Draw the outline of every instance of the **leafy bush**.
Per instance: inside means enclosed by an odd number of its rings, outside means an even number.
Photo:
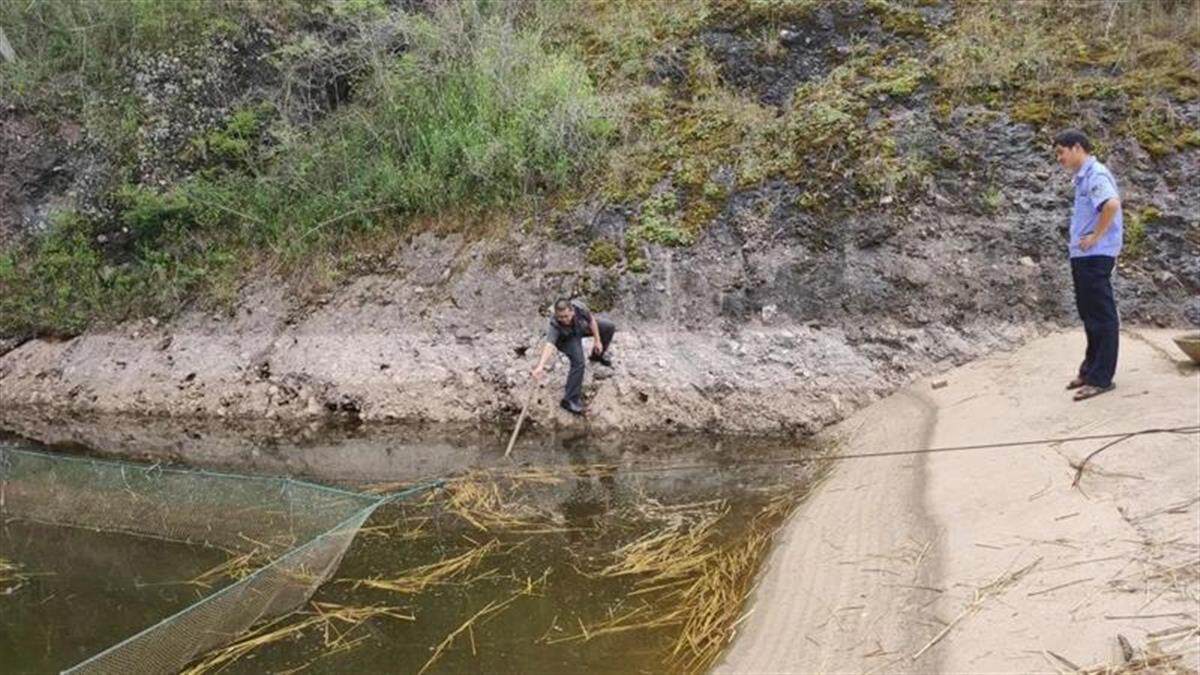
[[[481,208],[509,203],[533,192],[561,188],[594,156],[608,137],[610,123],[582,65],[568,56],[547,52],[536,29],[514,26],[509,18],[469,3],[440,5],[432,15],[406,14],[401,25],[410,46],[396,61],[382,62],[363,87],[356,104],[321,122],[311,133],[275,149],[276,161],[257,175],[230,174],[198,180],[191,189],[205,192],[210,203],[255,225],[257,238],[298,253],[327,235],[444,209]]]

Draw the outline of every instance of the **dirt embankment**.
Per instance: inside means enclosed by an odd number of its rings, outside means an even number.
[[[348,421],[484,425],[513,419],[532,385],[527,374],[540,347],[540,330],[545,322],[531,312],[518,324],[516,317],[448,318],[440,331],[414,332],[402,313],[375,306],[331,309],[294,324],[265,304],[229,323],[197,319],[168,329],[144,324],[63,341],[30,341],[0,357],[0,422],[27,414],[115,413],[177,417],[213,417],[327,424]],[[566,363],[562,360],[532,401],[531,427],[586,426],[596,431],[665,429],[768,434],[811,432],[835,421],[921,373],[945,369],[996,348],[1009,348],[1038,331],[1034,325],[981,324],[967,328],[908,329],[892,324],[854,331],[791,323],[756,323],[740,331],[688,330],[673,322],[637,322],[615,313],[620,329],[614,347],[615,369],[589,368],[586,390],[592,414],[583,422],[557,410]]]
[[[839,196],[823,208],[814,206],[811,179],[802,175],[730,183],[734,166],[715,167],[711,180],[723,186],[687,246],[661,246],[642,236],[652,211],[687,194],[672,168],[645,201],[612,201],[598,192],[487,225],[492,235],[398,234],[344,264],[342,283],[322,293],[266,274],[239,291],[232,312],[213,315],[198,310],[160,321],[144,319],[56,341],[0,337],[0,415],[28,409],[326,422],[334,418],[478,424],[510,419],[521,406],[548,303],[559,295],[580,296],[618,322],[614,371],[591,371],[588,386],[593,428],[710,430],[764,433],[815,431],[915,378],[1018,344],[1048,327],[1075,321],[1064,245],[1072,185],[1047,148],[1046,129],[985,106],[965,103],[939,114],[935,89],[924,84],[866,102],[865,126],[886,126],[897,147],[928,160],[927,176],[903,198],[856,191],[841,173],[819,186]],[[1118,178],[1131,229],[1116,280],[1118,303],[1128,325],[1182,326],[1200,323],[1200,177],[1195,146],[1153,157],[1133,139],[1118,133],[1102,158]],[[728,90],[780,110],[803,83],[816,84],[851,57],[847,35],[916,56],[930,45],[893,33],[864,5],[849,3],[787,30],[761,50],[762,27],[713,24],[695,35]],[[138,170],[148,178],[174,178],[184,169],[169,164],[190,133],[208,129],[271,79],[251,63],[267,48],[257,32],[248,51],[230,43],[196,47],[195,60],[146,56],[131,62],[135,92],[165,127],[142,129]],[[0,107],[0,242],[43,229],[51,208],[72,194],[79,210],[100,198],[96,177],[108,174],[99,158],[113,154],[67,122],[52,129],[15,105]],[[534,425],[578,424],[556,411],[562,366],[533,404]],[[1098,126],[1121,130],[1126,115],[1107,101],[1083,99],[1077,112]],[[931,28],[948,27],[954,2],[922,9]],[[1188,99],[1173,113],[1191,124],[1200,118],[1200,101]],[[590,256],[596,245],[607,243],[612,256]],[[673,78],[668,58],[656,77]],[[624,249],[636,243],[636,263]]]
[[[378,255],[358,273],[327,293],[303,298],[285,284],[267,279],[245,289],[231,314],[194,311],[169,321],[141,320],[63,341],[33,340],[0,348],[0,409],[10,418],[23,410],[144,414],[324,422],[342,420],[485,424],[511,420],[525,399],[532,364],[546,326],[545,307],[557,295],[580,295],[618,323],[613,369],[589,368],[587,387],[592,429],[670,429],[757,433],[813,432],[920,376],[1020,344],[1071,314],[1070,284],[1051,228],[995,239],[989,222],[941,216],[952,236],[922,239],[927,222],[903,217],[885,225],[897,231],[885,244],[844,243],[840,251],[813,252],[800,234],[746,229],[747,215],[732,206],[711,235],[689,250],[657,249],[646,274],[618,274],[584,265],[578,247],[556,239],[513,234],[493,240],[424,234]],[[1169,294],[1155,293],[1142,278],[1117,281],[1121,311],[1183,324],[1182,306],[1164,310]],[[532,406],[533,425],[579,425],[556,409],[566,363],[561,363]],[[1046,259],[1033,265],[1017,254],[1034,246]]]

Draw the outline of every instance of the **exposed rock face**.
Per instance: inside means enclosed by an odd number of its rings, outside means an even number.
[[[67,190],[71,184],[71,171],[67,164],[66,149],[78,140],[79,128],[73,125],[64,125],[56,135],[32,115],[22,114],[0,101],[0,250],[36,223],[44,223],[51,208],[68,200]]]
[[[290,419],[347,419],[474,423],[504,420],[519,409],[544,326],[544,307],[558,295],[580,295],[618,322],[615,372],[600,369],[587,380],[593,426],[618,429],[678,428],[768,433],[816,429],[916,376],[1014,345],[1048,325],[1075,321],[1065,249],[1072,180],[1055,162],[1045,131],[976,105],[935,112],[929,83],[871,102],[866,124],[887,124],[902,155],[929,162],[920,189],[866,198],[848,181],[832,181],[827,209],[809,208],[802,176],[738,187],[728,165],[713,174],[723,200],[689,247],[645,247],[645,271],[586,264],[586,250],[596,240],[625,243],[638,205],[590,201],[556,212],[539,212],[533,227],[508,227],[488,240],[422,233],[395,250],[378,252],[335,291],[314,299],[269,278],[243,290],[233,317],[193,311],[161,325],[137,322],[60,342],[0,340],[0,416],[28,406],[84,411]],[[1134,255],[1123,257],[1115,282],[1124,321],[1172,326],[1200,324],[1200,151],[1195,146],[1155,158],[1129,138],[1102,156],[1120,184],[1127,215],[1155,213]],[[182,60],[164,56],[134,59],[130,89],[155,115],[139,132],[138,176],[153,184],[187,174],[187,141],[288,78],[266,59],[273,37],[263,31],[238,44],[225,41]],[[829,5],[811,24],[781,26],[778,49],[764,56],[745,27],[713,24],[693,37],[717,67],[723,85],[768,106],[787,107],[799,84],[827,75],[861,41],[923,51],[922,38],[895,32],[854,2]],[[87,204],[97,153],[66,126],[53,132],[12,108],[0,108],[0,235],[38,224],[57,199]],[[339,62],[339,44],[372,39],[402,50],[389,33],[330,38],[299,62],[303,109],[278,112],[289,120],[315,119],[348,99],[352,64]],[[562,368],[536,401],[535,424],[581,424],[556,412]],[[678,83],[687,76],[679,54],[662,54],[651,83]],[[1174,111],[1191,125],[1200,124],[1200,101],[1191,99]],[[920,10],[933,27],[950,20],[949,8],[937,4]],[[1116,124],[1113,112],[1097,101],[1087,116]],[[656,190],[677,190],[668,176]]]
[[[360,277],[327,298],[305,304],[266,284],[250,290],[233,317],[192,314],[165,326],[142,322],[61,342],[33,340],[0,357],[0,408],[14,415],[29,407],[82,411],[282,419],[484,423],[505,420],[521,406],[545,324],[541,309],[557,294],[568,294],[592,283],[571,248],[535,241],[474,243],[429,236],[417,238],[380,273]],[[743,266],[731,266],[715,241],[678,260],[678,252],[664,251],[653,262],[654,274],[619,281],[611,314],[620,327],[614,344],[615,370],[591,368],[587,388],[593,429],[682,429],[764,433],[804,432],[818,428],[922,373],[958,364],[992,349],[1013,346],[1037,330],[1038,315],[1021,305],[1010,320],[981,320],[952,327],[932,320],[918,327],[896,319],[903,311],[863,314],[893,299],[906,312],[925,301],[892,288],[895,283],[855,256],[829,263],[824,286],[795,273],[797,249],[781,247]],[[560,366],[535,401],[534,425],[581,424],[556,410],[564,369]],[[896,279],[929,273],[916,264],[898,271]],[[963,302],[991,302],[966,293]],[[847,273],[870,283],[846,282]]]

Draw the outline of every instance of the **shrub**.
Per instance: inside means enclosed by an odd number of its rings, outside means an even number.
[[[586,256],[586,262],[589,264],[609,268],[613,267],[621,261],[621,253],[619,248],[610,241],[603,239],[599,239],[591,243]]]
[[[318,236],[445,209],[475,209],[507,204],[529,193],[563,187],[603,146],[610,130],[604,107],[581,64],[566,55],[546,52],[536,28],[518,28],[505,15],[489,13],[478,4],[440,4],[432,15],[406,14],[401,25],[410,47],[394,62],[382,62],[362,88],[357,103],[321,122],[312,133],[276,148],[277,161],[256,176],[225,175],[200,186],[225,212],[245,214],[282,247],[302,251]]]
[[[1122,255],[1132,259],[1140,258],[1144,254],[1146,241],[1146,228],[1161,217],[1161,212],[1153,207],[1146,207],[1140,210],[1130,209],[1124,213],[1124,226]]]

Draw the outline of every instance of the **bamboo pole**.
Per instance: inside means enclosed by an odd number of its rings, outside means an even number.
[[[537,387],[531,386],[519,416],[515,427],[510,439],[504,455],[506,458],[510,455],[527,414],[527,412]]]

